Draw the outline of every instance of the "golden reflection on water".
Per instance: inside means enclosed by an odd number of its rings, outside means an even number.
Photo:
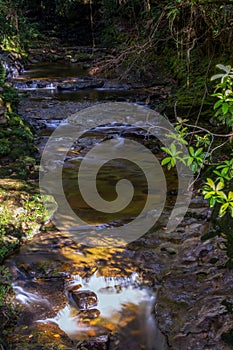
[[[63,247],[61,250],[62,256],[66,258],[72,263],[73,267],[77,267],[78,271],[84,270],[87,266],[89,267],[88,272],[90,275],[97,270],[98,265],[98,276],[113,277],[122,277],[132,273],[134,269],[131,261],[125,262],[127,261],[122,262],[122,254],[124,250],[123,248],[118,248],[114,247],[110,248],[92,247],[86,248],[81,252],[75,249],[71,249],[71,247]]]
[[[103,270],[101,271],[98,270],[88,278],[83,278],[78,275],[73,275],[65,288],[68,288],[68,304],[62,309],[52,318],[47,318],[38,322],[48,323],[52,322],[57,324],[71,339],[76,340],[83,339],[88,336],[92,336],[104,334],[108,331],[114,332],[128,327],[127,332],[135,331],[139,334],[143,330],[132,327],[131,323],[136,320],[140,322],[141,319],[149,316],[155,301],[155,295],[145,286],[138,287],[138,282],[142,283],[137,273],[132,273],[126,277],[121,277],[120,270],[118,278],[112,270],[111,278],[102,275]],[[78,295],[79,291],[83,295],[95,294],[97,301],[94,307],[90,305],[84,310],[80,310],[74,303],[75,299],[79,305],[79,299],[70,296]]]

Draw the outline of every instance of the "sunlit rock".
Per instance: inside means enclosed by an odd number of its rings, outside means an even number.
[[[91,320],[98,318],[100,315],[100,311],[98,309],[94,308],[92,309],[86,310],[82,310],[79,314],[79,318],[81,322],[89,322]]]
[[[93,307],[97,306],[98,302],[98,300],[97,295],[93,292],[89,290],[83,290],[79,291],[73,290],[75,291],[68,291],[67,295],[69,302],[72,306],[81,310],[86,310]]]

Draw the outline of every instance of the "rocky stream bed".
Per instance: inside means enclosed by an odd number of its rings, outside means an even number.
[[[190,206],[181,223],[173,232],[166,232],[166,222],[177,195],[176,188],[176,178],[174,174],[168,174],[166,206],[155,227],[145,235],[123,248],[110,248],[88,247],[75,243],[70,237],[59,232],[49,221],[36,236],[5,262],[13,276],[16,299],[20,306],[20,316],[16,325],[7,335],[8,348],[14,350],[45,349],[148,350],[230,350],[233,346],[233,287],[232,270],[227,268],[226,239],[224,230],[219,230],[218,235],[211,221],[211,212],[196,189],[194,191]],[[80,57],[68,57],[69,61],[66,66],[68,72],[71,63],[76,66],[77,72],[75,77],[73,65],[70,76],[65,77],[61,74],[63,64],[39,63],[38,55],[35,51],[30,57],[31,65],[30,70],[13,83],[23,97],[18,112],[33,125],[37,131],[37,147],[41,152],[52,131],[68,117],[85,108],[107,101],[131,102],[143,105],[148,103],[148,87],[143,88],[120,83],[115,80],[88,78],[86,70],[80,72]],[[79,147],[71,152],[67,168],[68,184],[74,177],[74,161],[83,149],[90,147],[106,137],[115,137],[116,130],[111,130],[106,134],[92,134],[83,139]],[[159,100],[166,98],[170,91],[167,85],[150,87],[149,93]],[[129,133],[126,129],[124,137],[129,136],[137,140],[143,137],[135,131]],[[137,200],[143,202],[143,194],[139,192]],[[84,59],[85,67],[91,62]]]

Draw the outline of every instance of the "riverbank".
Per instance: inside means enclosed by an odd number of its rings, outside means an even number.
[[[0,262],[1,266],[0,271],[1,278],[0,285],[0,311],[1,315],[0,330],[0,343],[3,349],[7,348],[4,338],[8,327],[14,323],[17,317],[17,307],[14,301],[14,293],[11,283],[11,275],[8,269],[4,266],[4,262],[7,257],[15,252],[22,244],[26,242],[39,232],[41,225],[46,219],[45,211],[43,207],[38,186],[38,172],[37,157],[38,153],[34,144],[34,139],[33,128],[17,114],[18,110],[19,97],[9,80],[22,66],[18,61],[14,61],[15,56],[10,57],[6,54],[5,66],[1,66],[0,99]]]

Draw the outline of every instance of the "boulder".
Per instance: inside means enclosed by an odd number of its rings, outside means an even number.
[[[1,63],[4,67],[6,71],[6,77],[7,79],[16,78],[23,72],[24,68],[23,64],[22,64],[20,55],[16,53],[11,53],[2,50],[1,52],[0,50],[0,61]]]
[[[89,290],[70,290],[69,292],[68,290],[67,296],[70,304],[77,309],[82,310],[86,310],[93,307],[97,306],[98,302],[98,300],[97,295],[93,292]]]
[[[57,89],[59,90],[74,91],[86,89],[91,89],[100,88],[104,86],[104,80],[95,79],[91,79],[85,78],[87,79],[83,79],[68,81],[63,82],[59,84],[58,83]]]

